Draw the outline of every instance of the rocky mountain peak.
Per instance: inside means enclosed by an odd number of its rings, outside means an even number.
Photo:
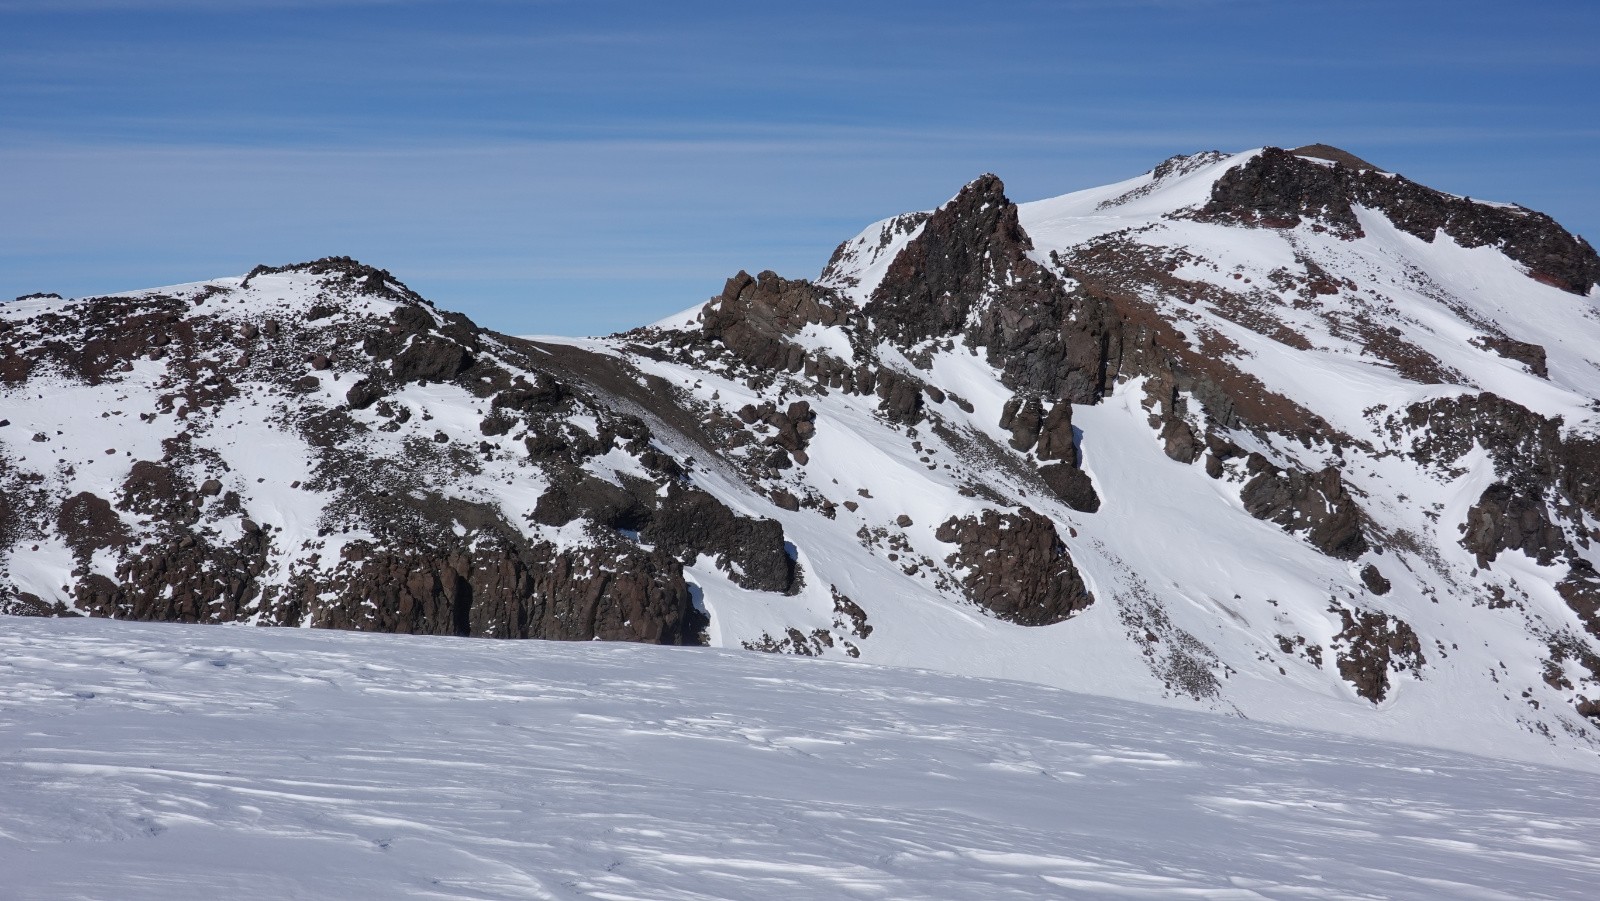
[[[248,287],[251,280],[261,275],[299,273],[321,277],[330,287],[352,289],[362,293],[396,301],[432,306],[423,298],[412,291],[388,271],[367,265],[348,256],[330,256],[307,262],[277,266],[257,265],[245,277],[240,287]]]
[[[1335,147],[1178,155],[1125,182],[1019,206],[993,174],[974,179],[937,210],[887,217],[842,243],[818,280],[738,272],[704,303],[652,326],[598,339],[516,339],[429,304],[386,271],[343,257],[255,270],[247,277],[79,301],[45,297],[0,305],[0,609],[16,612],[332,627],[455,635],[696,643],[894,662],[1049,682],[1311,726],[1335,717],[1352,729],[1472,748],[1569,756],[1600,742],[1589,720],[1600,711],[1600,327],[1592,308],[1594,252],[1540,213],[1450,196],[1381,171]]]
[[[1526,268],[1528,276],[1581,296],[1600,284],[1600,257],[1588,243],[1562,228],[1550,217],[1519,206],[1484,202],[1448,194],[1371,167],[1351,168],[1350,161],[1361,162],[1336,148],[1306,153],[1270,147],[1220,176],[1200,214],[1201,218],[1273,228],[1291,228],[1305,222],[1349,240],[1364,235],[1357,209],[1379,211],[1399,229],[1430,243],[1440,232],[1465,247],[1493,246]]]
[[[975,309],[996,298],[1013,284],[1036,282],[1040,269],[1028,255],[1033,245],[1019,223],[1017,207],[1006,195],[1000,178],[987,173],[967,184],[954,198],[938,209],[921,226],[920,232],[897,253],[863,310],[889,339],[905,345],[962,333]]]
[[[1386,171],[1349,152],[1337,147],[1322,143],[1315,143],[1295,148],[1289,152],[1296,156],[1325,160],[1353,169],[1381,172]]]

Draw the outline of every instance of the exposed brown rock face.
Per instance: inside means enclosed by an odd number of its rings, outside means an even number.
[[[198,508],[181,484],[181,477],[169,466],[155,461],[142,460],[134,462],[123,484],[119,509],[147,516],[158,517],[170,523],[183,525],[192,524],[198,516]],[[220,496],[221,482],[209,478],[200,486],[198,494],[202,496]],[[211,490],[213,483],[217,486],[215,491]]]
[[[1402,428],[1423,437],[1414,443],[1411,454],[1421,462],[1448,472],[1474,446],[1489,452],[1499,479],[1482,493],[1462,525],[1461,545],[1474,554],[1480,566],[1489,567],[1502,551],[1518,550],[1546,566],[1564,557],[1576,565],[1573,535],[1583,535],[1583,514],[1600,518],[1600,441],[1580,434],[1563,435],[1559,420],[1548,418],[1489,392],[1415,404],[1391,423],[1391,429]],[[1577,611],[1581,607],[1586,579],[1575,570],[1561,591]]]
[[[1333,146],[1321,143],[1316,143],[1295,148],[1290,151],[1294,156],[1316,158],[1338,163],[1346,167],[1354,169],[1365,169],[1381,172],[1386,171],[1349,152]]]
[[[885,338],[915,356],[927,348],[956,341],[984,351],[1016,394],[1004,409],[1000,426],[1010,433],[1010,448],[1048,462],[1039,473],[1054,495],[1078,511],[1093,512],[1100,505],[1089,478],[1078,471],[1070,403],[1096,403],[1115,379],[1146,375],[1148,388],[1162,395],[1158,429],[1166,455],[1182,463],[1198,462],[1212,440],[1211,427],[1286,433],[1302,443],[1349,440],[1312,413],[1269,391],[1227,360],[1227,347],[1193,346],[1143,296],[1152,279],[1161,284],[1173,262],[1145,258],[1114,237],[1078,249],[1071,260],[1057,260],[1059,270],[1079,280],[1076,286],[1033,259],[1031,242],[998,178],[985,175],[966,186],[953,200],[918,223],[920,231],[895,257],[862,311],[872,333],[857,342],[863,348]],[[801,349],[782,340],[807,321],[857,322],[844,313],[829,313],[814,285],[784,281],[767,273],[755,280],[741,273],[702,313],[703,333],[718,338],[745,361],[811,375],[814,367]],[[1280,485],[1271,477],[1256,478],[1251,494],[1257,514],[1291,529],[1307,531],[1315,547],[1348,559],[1365,551],[1359,511],[1334,472],[1312,480],[1326,487],[1334,513],[1314,513],[1312,495],[1323,496],[1299,474]],[[901,373],[864,363],[845,378],[820,379],[849,392],[878,394],[891,421],[919,423],[927,388]],[[1187,396],[1204,405],[1204,435],[1183,414]],[[1206,470],[1219,478],[1225,454],[1212,450]]]
[[[1110,327],[1103,306],[1091,298],[1070,294],[1062,280],[1027,256],[1033,245],[1018,221],[1016,206],[1005,196],[1003,183],[994,175],[985,175],[965,186],[955,198],[927,219],[920,234],[897,255],[864,310],[880,334],[903,346],[959,335],[971,346],[986,348],[990,362],[1001,369],[1006,383],[1014,389],[1077,403],[1092,403],[1104,393],[1107,376],[1106,344]]]
[[[1600,257],[1585,241],[1565,231],[1550,217],[1527,209],[1486,205],[1447,195],[1397,176],[1342,165],[1326,166],[1277,148],[1268,148],[1253,160],[1224,174],[1217,182],[1202,215],[1215,219],[1246,222],[1272,227],[1290,227],[1307,218],[1345,236],[1362,234],[1353,208],[1356,204],[1383,212],[1399,228],[1430,243],[1440,230],[1466,247],[1494,246],[1527,268],[1531,276],[1577,295],[1600,283]]]
[[[998,178],[984,176],[967,185],[949,204],[902,230],[921,229],[896,257],[863,310],[875,334],[910,350],[953,339],[983,349],[1017,393],[1001,417],[1013,450],[1074,464],[1068,401],[1093,403],[1114,379],[1142,375],[1164,396],[1157,428],[1166,455],[1185,464],[1207,457],[1207,471],[1218,478],[1229,455],[1214,448],[1211,428],[1273,431],[1304,442],[1349,440],[1289,399],[1274,396],[1226,361],[1227,347],[1192,346],[1142,300],[1138,291],[1151,283],[1180,293],[1189,286],[1164,275],[1176,262],[1144,258],[1113,236],[1079,249],[1059,267],[1080,281],[1075,287],[1031,258],[1032,244]],[[1587,290],[1597,272],[1592,250],[1539,215],[1462,201],[1383,174],[1376,167],[1333,148],[1311,146],[1292,154],[1273,150],[1223,176],[1203,216],[1264,224],[1286,224],[1305,216],[1353,235],[1358,228],[1351,204],[1374,206],[1426,240],[1440,227],[1466,245],[1502,244],[1538,274],[1564,280],[1570,290]],[[1286,473],[1253,471],[1245,501],[1253,514],[1306,535],[1313,545],[1334,556],[1352,560],[1367,549],[1361,513],[1336,472]],[[1457,379],[1396,335],[1361,332],[1354,320],[1351,335],[1407,376],[1425,384]],[[1492,401],[1463,412],[1477,431],[1500,429],[1526,443],[1531,427],[1536,443],[1560,457],[1566,447],[1542,434],[1551,427],[1526,412],[1496,427]],[[1069,467],[1047,465],[1039,473],[1056,496],[1078,511],[1094,511],[1100,504],[1087,477]],[[1484,504],[1471,541],[1534,546],[1547,542],[1557,531],[1489,527],[1511,513]],[[859,391],[876,389],[897,421],[917,422],[909,401],[923,397],[910,386],[898,393],[886,371],[844,385]],[[1574,500],[1600,497],[1600,468],[1552,462],[1546,468]],[[1492,336],[1481,345],[1544,373],[1543,348]],[[1206,421],[1204,434],[1180,414],[1184,395],[1202,402]],[[750,292],[748,275],[731,283],[721,303]],[[1340,291],[1338,280],[1307,259],[1305,270]],[[804,310],[806,289],[788,288],[799,298],[780,305],[785,310]],[[766,295],[782,294],[775,276]],[[815,319],[819,314],[802,311],[796,321]],[[1307,160],[1307,156],[1339,164],[1331,167]]]
[[[273,510],[251,511],[223,458],[192,443],[187,429],[165,442],[163,459],[133,461],[115,496],[34,497],[0,465],[0,530],[10,540],[31,527],[59,532],[77,557],[70,597],[87,614],[146,620],[213,622],[240,620],[441,634],[678,642],[698,642],[705,617],[691,605],[680,559],[709,553],[752,589],[790,591],[798,577],[778,523],[739,517],[704,493],[683,484],[680,464],[654,446],[644,422],[599,404],[583,388],[562,382],[537,365],[538,351],[513,349],[497,338],[495,356],[483,357],[485,333],[464,316],[436,311],[387,273],[340,257],[287,267],[258,267],[247,280],[282,273],[321,275],[321,295],[303,312],[239,322],[193,311],[221,288],[179,298],[153,294],[80,303],[26,322],[27,340],[4,357],[50,366],[88,384],[125,379],[135,357],[159,359],[168,372],[152,418],[171,417],[203,430],[210,412],[252,381],[263,418],[309,444],[313,477],[283,488],[327,492],[321,536],[355,531],[369,536],[345,545],[342,559],[324,562],[314,548],[283,547]],[[526,459],[554,481],[551,504],[572,506],[564,522],[585,515],[590,545],[558,549],[505,522],[498,510],[432,489],[433,480],[476,471],[497,450],[471,447],[414,420],[413,407],[388,399],[411,382],[452,382],[484,405],[484,434],[516,432]],[[633,456],[652,477],[630,487],[596,488],[582,465],[615,449]],[[366,448],[374,424],[382,431],[419,430],[402,460],[382,458]],[[65,612],[65,606],[19,595],[0,599],[0,609],[41,614]],[[659,546],[647,551],[620,536],[635,515]],[[327,405],[314,396],[326,379],[343,380],[343,404]],[[103,549],[113,549],[115,573],[89,570]],[[366,296],[397,304],[389,314],[362,312]],[[290,568],[289,586],[262,578],[273,565]],[[800,408],[794,431],[814,428]],[[595,422],[594,432],[573,425],[570,416]]]
[[[1035,396],[1015,395],[1004,406],[999,426],[1011,433],[1010,446],[1021,452],[1033,451],[1040,461],[1061,460],[1075,467],[1078,463],[1078,456],[1072,423],[1070,403],[1058,402],[1046,412],[1040,399]]]
[[[246,532],[232,543],[212,534],[184,530],[144,544],[118,566],[115,580],[93,575],[77,583],[75,593],[79,608],[94,615],[146,621],[202,622],[229,622],[247,618],[255,612],[261,589],[255,580],[265,568],[270,539],[258,530]]]
[[[1370,592],[1379,596],[1386,595],[1392,588],[1390,581],[1382,575],[1381,571],[1373,564],[1368,564],[1361,570],[1360,577],[1362,582]]]
[[[1013,449],[1023,452],[1032,450],[1039,437],[1044,416],[1042,405],[1037,397],[1028,397],[1014,396],[1005,404],[999,426],[1011,432],[1010,444]]]
[[[881,407],[891,421],[907,424],[912,424],[920,421],[924,395],[923,385],[915,379],[888,368],[876,371],[875,378],[876,387],[875,392],[881,401]]]
[[[1163,403],[1162,418],[1169,418],[1181,396],[1191,396],[1203,406],[1207,422],[1226,429],[1266,430],[1294,437],[1297,441],[1346,440],[1329,423],[1288,397],[1273,392],[1229,359],[1239,348],[1213,331],[1200,334],[1198,342],[1191,341],[1162,308],[1151,299],[1152,290],[1183,297],[1195,284],[1175,279],[1169,271],[1180,262],[1117,232],[1081,244],[1058,262],[1079,283],[1072,293],[1078,303],[1061,329],[1082,333],[1097,347],[1108,382],[1146,376],[1146,391]],[[1225,291],[1206,295],[1207,303],[1226,305]],[[1260,326],[1288,344],[1293,338]]]
[[[159,359],[174,356],[189,358],[197,347],[208,347],[222,342],[223,337],[183,318],[186,303],[156,293],[125,301],[116,311],[83,304],[78,315],[71,317],[55,311],[43,313],[32,324],[44,339],[30,342],[21,336],[0,331],[0,383],[21,384],[40,368],[57,370],[91,385],[117,380],[139,358]],[[72,339],[52,337],[71,332]]]
[[[796,566],[786,551],[783,527],[775,520],[741,517],[706,492],[669,483],[667,494],[641,530],[641,538],[675,556],[694,556],[704,553],[715,557],[721,567],[729,572],[736,583],[753,590],[788,592],[796,587]]]
[[[1051,521],[1025,506],[1013,514],[987,510],[980,517],[950,518],[937,531],[938,540],[958,546],[946,563],[967,569],[962,588],[972,601],[1002,619],[1033,627],[1061,622],[1094,602]]]
[[[1338,668],[1343,678],[1353,686],[1357,694],[1374,703],[1382,702],[1387,696],[1391,685],[1390,673],[1409,672],[1415,676],[1426,662],[1417,636],[1408,623],[1383,613],[1339,608],[1343,629],[1335,638]]]
[[[1010,446],[1020,452],[1032,452],[1037,459],[1049,462],[1039,468],[1038,473],[1045,484],[1056,497],[1073,509],[1082,512],[1094,512],[1099,509],[1100,500],[1088,475],[1079,469],[1079,456],[1071,415],[1071,403],[1057,402],[1045,413],[1042,403],[1034,396],[1015,395],[1004,405],[999,426],[1011,433]]]
[[[266,612],[273,622],[293,623],[308,615],[315,626],[413,634],[584,640],[593,638],[667,644],[695,643],[699,626],[680,567],[660,553],[648,554],[616,548],[605,553],[558,551],[546,544],[524,549],[513,542],[481,543],[442,554],[438,550],[380,549],[365,545],[346,546],[346,562],[326,576],[303,575]]]
[[[1520,550],[1544,565],[1552,563],[1558,554],[1568,549],[1565,533],[1551,521],[1543,499],[1537,495],[1530,496],[1516,491],[1507,483],[1495,483],[1487,488],[1468,512],[1462,545],[1475,554],[1480,566],[1488,566],[1502,550]]]
[[[573,475],[571,481],[555,483],[540,501],[535,515],[546,524],[563,525],[581,517],[606,528],[638,533],[642,541],[656,546],[669,556],[691,562],[700,554],[710,554],[736,583],[747,589],[786,592],[795,588],[796,568],[786,551],[783,527],[774,520],[743,518],[706,492],[668,481],[664,495],[654,482],[633,482],[623,487],[591,476]]]
[[[1172,460],[1186,464],[1192,463],[1200,454],[1202,446],[1190,425],[1181,419],[1173,418],[1166,421],[1159,436],[1162,442],[1164,453]]]
[[[62,504],[57,519],[57,527],[81,562],[99,549],[124,544],[128,541],[128,534],[120,519],[112,509],[109,501],[87,492],[83,492],[69,498]]]
[[[1019,224],[1016,207],[1005,196],[1002,182],[992,174],[976,179],[927,220],[920,235],[896,256],[865,309],[885,335],[907,346],[927,339],[962,333],[972,310],[989,285],[1006,281],[1009,274],[1033,274],[1037,269],[1024,255],[1033,246]],[[1027,293],[1048,292],[1046,285],[1034,284]]]
[[[1479,346],[1492,351],[1501,356],[1524,364],[1530,372],[1542,378],[1549,378],[1546,349],[1539,345],[1520,341],[1501,336],[1488,336],[1472,342]]]
[[[1573,558],[1568,575],[1556,587],[1558,592],[1579,618],[1587,632],[1596,638],[1600,638],[1600,575],[1588,561],[1581,558]]]
[[[1093,513],[1099,510],[1101,501],[1088,475],[1077,467],[1063,463],[1054,463],[1039,468],[1039,474],[1052,493],[1070,508],[1082,512]]]
[[[753,368],[757,381],[768,381],[781,373],[800,374],[824,387],[859,395],[876,395],[881,401],[881,408],[891,421],[912,425],[920,420],[926,385],[914,376],[865,361],[852,365],[830,353],[806,348],[791,339],[807,325],[838,326],[855,322],[853,307],[833,290],[805,280],[787,280],[767,270],[754,278],[742,271],[728,280],[722,295],[711,299],[701,310],[699,340],[722,346],[744,365]]]
[[[770,271],[763,271],[755,278],[742,271],[728,280],[722,294],[708,303],[702,310],[702,334],[709,339],[720,341],[746,363],[760,369],[798,372],[805,366],[806,350],[788,340],[808,324],[840,325],[849,318],[848,306],[832,291],[805,280],[787,280]]]
[[[465,371],[472,364],[472,355],[468,349],[448,339],[429,336],[417,338],[413,343],[393,359],[391,372],[396,382],[433,381],[446,381]]]
[[[80,494],[63,505],[62,517],[73,521],[84,544],[79,562],[86,563],[94,548],[120,546],[128,551],[117,564],[115,578],[85,573],[72,588],[78,608],[89,614],[148,621],[227,622],[252,615],[261,590],[255,580],[264,572],[272,537],[249,520],[236,539],[224,538],[214,520],[240,513],[238,496],[232,492],[223,495],[221,483],[212,478],[194,486],[168,464],[138,460],[123,483],[116,507],[144,523],[136,535],[130,532],[105,500]],[[189,459],[186,451],[175,447],[178,457]]]
[[[1540,415],[1519,404],[1488,392],[1424,401],[1409,407],[1388,426],[1396,436],[1403,429],[1420,436],[1411,446],[1411,456],[1420,462],[1446,468],[1467,453],[1476,443],[1488,450],[1498,470],[1508,477],[1517,472],[1531,484],[1549,484],[1556,480],[1562,467],[1562,443],[1558,421]]]
[[[1292,532],[1306,532],[1308,541],[1324,553],[1340,559],[1355,559],[1367,550],[1368,544],[1362,530],[1363,515],[1349,494],[1337,469],[1329,467],[1313,474],[1276,467],[1256,453],[1249,457],[1249,469],[1255,475],[1242,487],[1241,498],[1247,512],[1259,519],[1271,521]]]
[[[333,277],[333,283],[347,291],[380,296],[396,300],[417,299],[415,295],[386,270],[366,265],[347,256],[330,256],[310,262],[273,267],[264,265],[255,266],[244,280],[246,285],[257,276],[293,272],[305,272],[316,275]],[[330,315],[335,308],[325,306],[323,316]],[[313,318],[322,318],[315,307],[311,314]],[[276,332],[276,325],[270,330]]]
[[[786,410],[777,410],[777,405],[769,402],[759,407],[747,405],[738,412],[739,418],[748,424],[753,424],[759,421],[775,429],[775,434],[765,439],[765,443],[780,448],[801,464],[809,462],[805,450],[816,431],[816,414],[811,408],[809,401],[800,400],[789,404]]]
[[[834,586],[829,586],[834,603],[834,624],[837,629],[846,630],[856,638],[869,638],[874,628],[869,622],[866,612],[848,596],[843,594]]]
[[[1041,460],[1058,460],[1074,466],[1078,465],[1079,461],[1075,432],[1072,422],[1070,403],[1063,402],[1054,404],[1042,421],[1035,451],[1037,457]]]

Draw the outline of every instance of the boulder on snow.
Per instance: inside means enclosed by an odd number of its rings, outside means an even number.
[[[1041,626],[1061,622],[1094,602],[1051,520],[1024,506],[1012,514],[987,509],[980,516],[952,517],[937,528],[936,537],[943,542],[956,545],[957,550],[946,559],[947,564],[965,571],[961,585],[969,600],[1002,619],[1028,626]]]

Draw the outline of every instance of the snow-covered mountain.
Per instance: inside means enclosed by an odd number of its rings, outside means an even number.
[[[866,665],[620,644],[555,644],[60,620],[6,623],[0,638],[0,896],[17,901],[227,899],[755,899],[1302,898],[1588,898],[1594,893],[1600,776],[1300,730],[1025,685]]]
[[[740,273],[710,302],[636,331],[601,339],[511,338],[435,308],[386,272],[338,258],[153,291],[75,301],[39,296],[0,306],[0,600],[10,612],[311,626],[436,634],[697,643],[839,657],[1046,683],[1091,693],[1538,761],[1593,766],[1600,743],[1600,547],[1600,256],[1543,214],[1426,189],[1330,147],[1176,157],[1127,182],[1019,206],[986,174],[937,210],[893,216],[843,243],[817,281]]]

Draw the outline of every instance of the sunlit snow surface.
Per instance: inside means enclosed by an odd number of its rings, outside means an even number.
[[[1282,435],[1232,430],[1230,439],[1288,468],[1311,472],[1334,465],[1370,521],[1373,547],[1353,562],[1335,559],[1244,509],[1245,460],[1235,460],[1221,479],[1165,455],[1142,379],[1119,381],[1100,403],[1072,408],[1083,467],[1102,503],[1094,514],[1077,511],[924,423],[913,433],[885,421],[878,396],[800,388],[817,417],[806,464],[783,471],[783,488],[840,505],[835,518],[756,503],[742,483],[697,470],[695,482],[739,511],[780,520],[808,578],[798,595],[756,597],[705,567],[689,572],[712,618],[711,642],[732,648],[767,635],[835,629],[834,656],[856,647],[863,661],[1037,682],[1127,700],[1184,705],[1262,720],[1546,764],[1595,768],[1600,735],[1573,707],[1597,691],[1593,675],[1550,649],[1556,635],[1590,647],[1585,626],[1554,586],[1568,571],[1507,550],[1486,567],[1460,542],[1468,512],[1491,483],[1505,478],[1481,446],[1442,466],[1425,466],[1411,456],[1426,434],[1395,426],[1420,401],[1488,391],[1561,421],[1567,434],[1600,431],[1600,321],[1594,302],[1541,283],[1493,247],[1467,248],[1441,232],[1430,243],[1403,232],[1376,211],[1356,208],[1364,236],[1348,241],[1309,221],[1288,229],[1251,228],[1194,219],[1220,177],[1258,154],[1199,154],[1160,178],[1155,171],[1121,183],[1022,204],[1017,214],[1042,265],[1105,238],[1174,258],[1173,279],[1212,291],[1201,299],[1150,288],[1141,300],[1199,347],[1202,333],[1222,336],[1228,365],[1349,435],[1343,454]],[[952,547],[937,537],[940,523],[998,505],[966,485],[1050,516],[1096,601],[1067,622],[1031,629],[986,616],[935,578]],[[965,440],[979,435],[1007,455],[1001,410],[1014,393],[984,351],[957,343],[949,349],[927,348],[925,369],[885,342],[873,350],[877,360],[970,403],[926,402],[928,419]],[[1381,703],[1358,696],[1339,668],[1341,607],[1393,616],[1415,630],[1425,662],[1412,673],[1395,669]],[[765,394],[701,361],[631,352],[625,337],[567,342],[616,355],[729,416],[746,403],[788,402],[782,378]],[[865,306],[895,254],[919,232],[897,217],[872,224],[847,243],[820,281]],[[1357,311],[1454,373],[1438,385],[1412,379],[1347,332]],[[1348,281],[1338,294],[1309,297],[1273,284],[1274,272],[1309,274],[1308,261]],[[1546,349],[1548,379],[1482,346],[1482,337],[1501,335]],[[811,325],[792,338],[809,351],[857,363],[842,328]],[[830,586],[860,603],[874,629],[868,638],[837,629]],[[1301,340],[1286,342],[1241,322],[1218,297],[1267,313]],[[681,459],[706,455],[660,423],[655,432]],[[665,331],[698,331],[697,307],[656,324]],[[1372,594],[1359,575],[1370,564],[1393,584],[1384,595]],[[870,542],[874,529],[904,540],[900,560]],[[1574,531],[1575,552],[1600,567],[1600,545]],[[1197,687],[1173,678],[1182,663],[1211,680]],[[1192,428],[1204,433],[1202,400],[1188,396]],[[1325,657],[1295,652],[1299,639]],[[1514,603],[1491,602],[1497,590]]]
[[[439,639],[288,630],[0,619],[0,897],[24,899],[321,898],[539,899],[1201,897],[1209,898],[1590,897],[1600,872],[1600,776],[1295,730],[1012,683],[861,665],[704,649]]]

